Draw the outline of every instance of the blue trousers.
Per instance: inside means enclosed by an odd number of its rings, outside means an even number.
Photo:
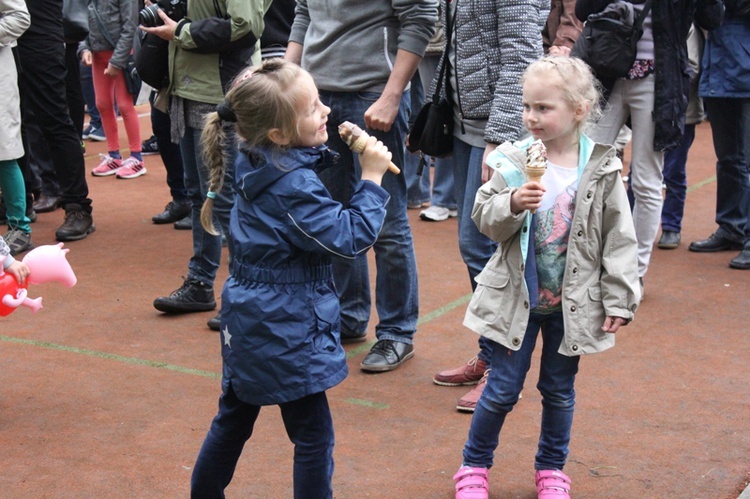
[[[334,469],[333,453],[334,443],[333,424],[325,392],[320,392],[291,402],[280,404],[281,413],[288,436],[295,446],[293,475],[295,499],[330,499],[332,495],[331,481]],[[225,383],[225,389],[219,400],[219,411],[213,421],[199,453],[191,479],[191,497],[203,499],[224,498],[224,489],[229,485],[246,441],[250,438],[261,407],[243,402],[237,398],[230,383]],[[259,457],[257,469],[261,477],[263,466],[272,466]]]

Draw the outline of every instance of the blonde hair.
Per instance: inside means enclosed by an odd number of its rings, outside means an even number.
[[[301,95],[294,88],[304,70],[297,65],[279,58],[265,60],[261,65],[249,68],[236,77],[225,97],[225,101],[217,107],[217,112],[207,113],[201,137],[201,143],[203,158],[210,175],[208,190],[209,194],[201,210],[201,223],[208,233],[218,235],[213,223],[213,200],[211,196],[221,191],[226,171],[226,160],[222,146],[227,137],[224,128],[229,122],[233,122],[238,138],[251,147],[260,146],[279,150],[284,147],[273,142],[269,137],[269,132],[273,129],[278,129],[294,144],[298,137],[298,105]]]
[[[583,104],[587,104],[588,114],[578,123],[576,131],[579,137],[587,127],[598,120],[602,115],[601,102],[602,96],[601,85],[594,75],[589,66],[580,59],[574,57],[552,56],[544,56],[528,66],[521,79],[522,85],[530,78],[540,78],[545,81],[549,81],[551,85],[557,84],[566,102],[574,109]],[[550,73],[554,73],[559,79],[552,78]]]

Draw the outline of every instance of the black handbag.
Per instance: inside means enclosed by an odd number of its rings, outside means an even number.
[[[124,76],[127,89],[133,99],[133,103],[136,103],[142,87],[142,81],[137,70],[133,54],[131,53],[126,61],[126,67],[122,70]],[[98,2],[94,0],[94,12],[102,33],[114,49],[116,45],[111,36],[100,17],[98,11]]]
[[[151,33],[145,33],[138,44],[134,47],[135,67],[143,82],[158,90],[169,86],[169,67],[168,62],[169,42]]]
[[[594,73],[599,78],[618,78],[627,76],[634,63],[637,53],[637,44],[643,33],[642,24],[651,7],[652,0],[648,0],[632,26],[625,23],[622,18],[617,16],[615,11],[592,14],[588,17],[581,34],[576,41],[570,55],[581,59],[589,65]]]
[[[63,8],[62,12],[63,18],[63,26],[64,38],[66,42],[82,42],[88,35],[88,17],[87,0],[63,0]]]
[[[436,85],[435,91],[430,102],[426,102],[417,114],[409,130],[407,149],[411,152],[421,152],[421,154],[439,158],[448,156],[452,153],[453,145],[453,136],[454,116],[452,104],[449,100],[440,96],[442,85],[447,83],[447,52],[450,46],[451,30],[449,16],[446,28],[446,44],[443,56],[443,62]],[[422,164],[420,164],[419,175]]]

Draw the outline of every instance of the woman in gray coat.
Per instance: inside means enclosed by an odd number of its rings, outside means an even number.
[[[10,249],[11,254],[15,255],[32,248],[30,221],[26,216],[26,198],[24,180],[17,159],[25,155],[21,139],[21,129],[20,100],[17,79],[18,74],[12,49],[18,39],[30,25],[30,17],[24,0],[0,0],[0,86],[3,90],[0,94],[0,188],[5,202],[8,231],[3,237]]]

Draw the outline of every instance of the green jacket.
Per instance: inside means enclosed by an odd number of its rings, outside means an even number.
[[[565,334],[559,353],[570,356],[599,352],[614,346],[614,334],[600,331],[606,316],[616,316],[631,321],[640,301],[640,289],[637,271],[637,245],[629,204],[620,174],[622,163],[616,158],[614,147],[597,144],[584,135],[580,142],[579,183],[568,246],[562,289],[562,306]],[[529,291],[523,278],[530,231],[531,214],[527,211],[513,215],[510,206],[510,197],[524,182],[523,168],[530,139],[513,144],[506,141],[486,161],[497,170],[491,180],[479,188],[472,213],[472,218],[482,233],[499,243],[498,248],[476,280],[477,286],[465,316],[464,326],[512,350],[520,349],[529,318]]]
[[[176,28],[174,40],[170,44],[170,94],[194,101],[212,104],[220,104],[232,79],[243,69],[260,60],[259,40],[264,28],[263,17],[272,0],[190,0],[186,17],[180,20]]]

